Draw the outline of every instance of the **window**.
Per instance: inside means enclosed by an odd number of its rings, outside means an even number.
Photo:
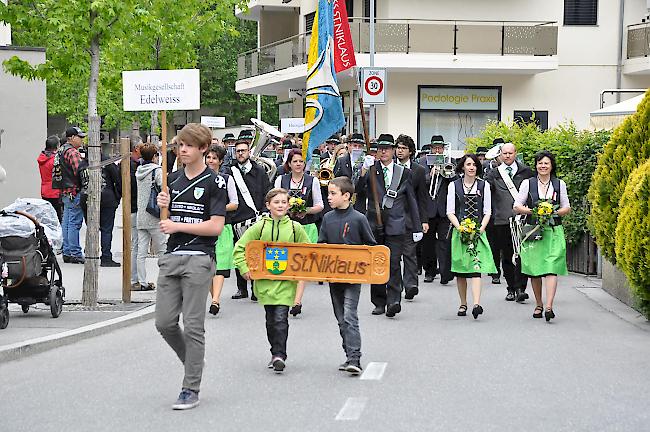
[[[369,18],[370,16],[370,0],[364,0],[364,3],[363,16]],[[378,14],[377,7],[377,0],[374,0],[375,12],[375,16],[376,18]]]
[[[353,17],[354,15],[353,7],[354,5],[354,0],[347,0],[345,1],[346,7],[346,9],[348,17]]]
[[[542,132],[548,129],[548,111],[514,111],[513,117],[515,122],[522,124],[535,123]]]
[[[312,30],[316,12],[312,12],[312,13],[305,15],[305,32],[309,34]]]
[[[598,0],[564,0],[564,25],[597,25]]]

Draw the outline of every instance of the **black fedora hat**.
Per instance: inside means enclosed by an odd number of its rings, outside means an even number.
[[[380,134],[378,138],[376,143],[377,147],[382,146],[389,146],[394,147],[395,145],[394,137],[390,134]]]

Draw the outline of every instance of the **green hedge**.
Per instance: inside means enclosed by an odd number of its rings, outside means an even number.
[[[571,244],[576,244],[581,240],[584,234],[588,232],[587,221],[589,210],[586,197],[596,165],[597,157],[609,139],[610,135],[609,131],[579,131],[573,123],[563,124],[543,132],[534,124],[525,124],[497,122],[490,122],[478,137],[468,139],[467,151],[474,151],[479,146],[491,147],[493,139],[500,137],[506,141],[514,143],[524,162],[534,170],[534,154],[543,149],[551,151],[556,156],[557,168],[557,175],[565,181],[571,203],[572,211],[563,221],[567,242]]]
[[[623,194],[618,204],[619,212],[618,221],[615,232],[615,249],[618,267],[625,273],[629,281],[631,289],[637,300],[639,308],[646,316],[650,317],[650,159],[633,171],[628,181]]]
[[[639,105],[636,114],[627,118],[615,131],[598,160],[598,164],[593,177],[593,181],[588,196],[592,209],[589,219],[589,225],[604,256],[613,263],[616,263],[615,236],[616,227],[619,214],[619,201],[625,190],[629,176],[636,168],[650,157],[650,99],[647,92],[646,96]]]

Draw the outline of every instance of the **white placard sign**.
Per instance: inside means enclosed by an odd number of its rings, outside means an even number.
[[[362,68],[361,82],[364,104],[385,104],[386,84],[386,70],[379,68]]]
[[[201,124],[202,124],[210,128],[225,128],[225,117],[217,117],[205,116],[201,116]]]
[[[304,129],[304,118],[281,118],[281,132],[286,133],[303,133]]]
[[[180,110],[200,110],[200,78],[198,69],[181,69],[174,70],[122,71],[123,81],[123,103],[124,111]]]

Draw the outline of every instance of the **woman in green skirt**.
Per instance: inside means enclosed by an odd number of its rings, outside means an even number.
[[[230,219],[231,214],[238,208],[238,197],[234,180],[230,175],[220,172],[220,168],[226,155],[226,151],[224,147],[217,145],[212,145],[206,155],[206,164],[220,176],[219,181],[223,181],[226,186],[228,197],[227,211],[225,224],[215,246],[216,266],[216,273],[212,280],[211,293],[212,302],[208,312],[215,316],[220,311],[220,296],[225,278],[229,278],[231,270],[234,266],[233,261],[233,252],[234,246],[232,225]]]
[[[278,177],[275,181],[275,188],[282,188],[288,191],[290,198],[300,198],[305,201],[306,209],[304,212],[293,212],[289,211],[288,215],[293,220],[301,224],[307,235],[311,243],[317,243],[318,237],[318,230],[316,224],[319,213],[323,210],[324,206],[319,180],[310,175],[305,173],[305,162],[300,149],[291,149],[284,164],[284,174]]]
[[[451,261],[451,270],[456,276],[458,291],[461,303],[457,315],[466,317],[467,307],[467,280],[470,279],[474,305],[471,313],[476,320],[483,312],[483,308],[480,304],[481,288],[481,273],[491,274],[496,273],[494,262],[485,231],[491,216],[491,195],[489,183],[479,178],[482,174],[482,166],[477,156],[473,154],[466,154],[459,160],[456,170],[458,174],[463,174],[460,178],[449,184],[447,196],[447,216],[454,228],[451,241],[452,256]]]
[[[522,269],[522,273],[530,276],[536,302],[533,318],[542,318],[543,314],[547,322],[554,318],[553,303],[556,292],[558,275],[567,275],[566,252],[566,243],[560,217],[567,215],[571,210],[565,182],[555,177],[556,164],[554,155],[548,151],[542,150],[535,155],[535,161],[537,176],[522,182],[517,199],[514,204],[514,210],[519,214],[528,215],[527,225],[538,225],[537,231],[522,241],[520,254]],[[537,216],[538,212],[544,213],[544,206],[552,213],[547,217],[548,223],[541,223],[542,219]],[[546,299],[545,310],[542,300],[542,283],[546,286]],[[545,204],[540,207],[540,203],[549,203]]]

